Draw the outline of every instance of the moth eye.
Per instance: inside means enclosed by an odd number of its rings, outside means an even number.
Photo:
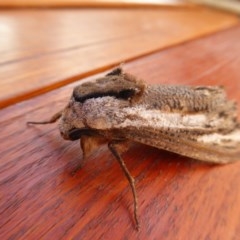
[[[76,140],[80,139],[82,134],[82,133],[81,129],[73,129],[69,131],[69,139],[73,141]]]
[[[73,141],[80,139],[83,135],[86,136],[92,136],[97,134],[92,130],[87,128],[74,128],[70,130],[68,134],[69,139]]]

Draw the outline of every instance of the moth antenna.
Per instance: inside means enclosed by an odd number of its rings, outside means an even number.
[[[36,122],[32,121],[28,121],[27,124],[29,125],[44,124],[48,124],[55,123],[62,115],[62,111],[63,113],[62,109],[61,111],[54,114],[49,120]]]
[[[117,160],[120,165],[121,168],[129,183],[131,187],[134,200],[134,218],[137,230],[139,230],[138,210],[138,199],[136,191],[135,182],[134,178],[131,175],[125,163],[119,154],[117,150],[116,145],[120,143],[121,142],[115,141],[111,141],[113,142],[108,143],[108,147],[111,152]]]

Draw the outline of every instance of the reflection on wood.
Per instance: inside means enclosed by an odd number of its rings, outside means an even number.
[[[117,64],[178,44],[233,26],[239,22],[238,17],[203,8],[189,10],[183,9],[174,10],[164,9],[139,9],[135,10],[127,9],[116,9],[54,10],[44,10],[0,11],[1,33],[4,37],[0,39],[1,58],[0,63],[0,108],[50,90],[111,67]]]
[[[34,0],[36,1],[28,0],[17,0],[11,1],[5,0],[1,0],[0,5],[0,6],[9,7],[105,7],[103,8],[110,7],[155,7],[159,6],[160,7],[164,6],[177,7],[186,7],[193,6],[193,4],[191,4],[186,0],[116,0],[118,1],[112,0],[58,0]]]

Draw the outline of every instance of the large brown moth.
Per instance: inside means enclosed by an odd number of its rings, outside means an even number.
[[[138,213],[138,200],[134,180],[119,153],[127,146],[129,141],[138,142],[158,148],[170,151],[195,159],[213,163],[226,163],[240,160],[240,125],[237,120],[237,114],[235,102],[228,100],[223,87],[195,86],[179,86],[157,85],[148,85],[135,77],[125,72],[120,68],[116,68],[105,76],[96,80],[81,84],[74,88],[73,93],[69,102],[63,110],[53,116],[50,120],[41,122],[29,122],[29,124],[46,124],[56,122],[60,117],[59,129],[63,138],[67,140],[80,140],[84,158],[101,144],[107,143],[110,150],[120,165],[131,187],[134,200],[134,218],[138,229],[139,226]]]

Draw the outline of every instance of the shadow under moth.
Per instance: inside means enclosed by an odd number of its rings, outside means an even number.
[[[56,122],[60,117],[59,129],[63,138],[67,140],[79,140],[83,153],[83,159],[87,156],[97,147],[101,144],[107,143],[110,150],[120,165],[131,187],[134,201],[134,217],[137,229],[139,228],[138,211],[138,200],[134,180],[121,157],[121,152],[127,148],[129,141],[134,141],[169,151],[195,159],[213,163],[221,164],[240,160],[240,125],[237,120],[236,103],[227,99],[223,88],[216,86],[179,86],[157,85],[148,85],[134,76],[125,72],[119,67],[101,78],[81,84],[75,87],[71,98],[66,107],[47,121],[39,122],[27,122],[31,124],[46,124]]]

